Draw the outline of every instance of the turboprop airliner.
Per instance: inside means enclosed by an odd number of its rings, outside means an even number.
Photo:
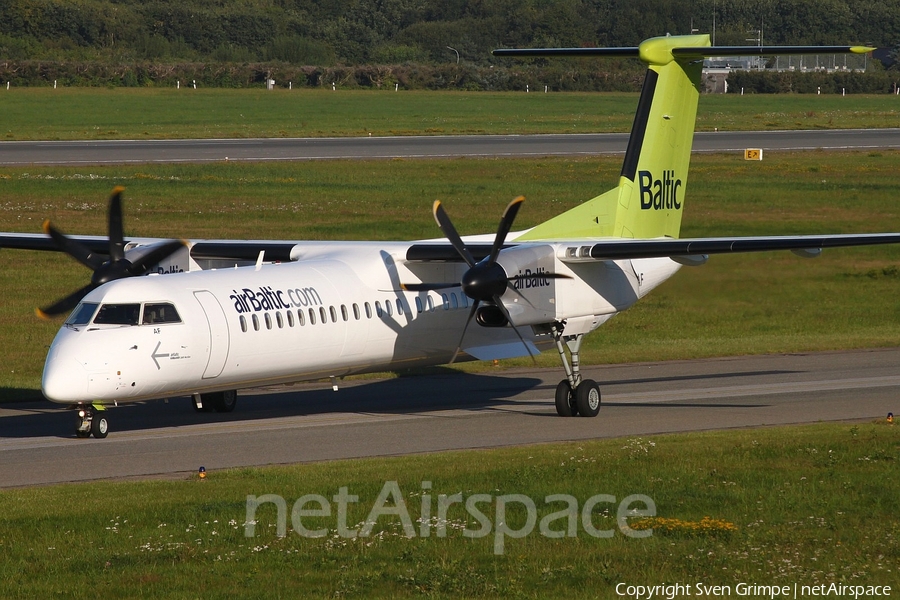
[[[900,233],[774,237],[679,239],[704,56],[869,52],[866,47],[712,47],[707,35],[652,38],[633,48],[498,50],[494,54],[510,56],[626,56],[640,58],[648,67],[617,187],[530,229],[511,232],[523,197],[506,206],[495,234],[460,237],[441,201],[434,202],[433,213],[443,238],[410,242],[341,242],[124,239],[120,187],[110,198],[108,237],[66,236],[46,222],[44,235],[0,234],[0,247],[65,251],[94,271],[90,284],[36,312],[44,317],[69,314],[48,351],[41,386],[46,398],[77,409],[76,436],[103,438],[109,433],[108,405],[190,395],[197,410],[232,411],[239,389],[449,362],[459,359],[487,360],[531,355],[548,346],[558,351],[565,375],[555,390],[555,407],[560,416],[596,417],[602,401],[598,383],[580,375],[579,352],[584,336],[652,291],[685,265],[702,266],[710,254],[788,249],[806,258],[818,255],[823,248],[900,242]]]

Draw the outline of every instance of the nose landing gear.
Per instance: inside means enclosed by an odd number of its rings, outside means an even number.
[[[92,435],[98,439],[106,438],[109,431],[109,422],[105,412],[105,408],[101,405],[94,405],[90,406],[78,406],[78,418],[76,424],[76,436],[80,438],[86,438]]]

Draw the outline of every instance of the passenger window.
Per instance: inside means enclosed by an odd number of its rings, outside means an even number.
[[[258,318],[256,314],[252,314],[252,319],[253,327],[255,331],[259,331],[260,327]]]
[[[383,313],[381,306],[380,301],[376,301],[375,304],[375,308],[376,316],[380,318],[382,317]]]
[[[460,296],[461,306],[464,308],[468,308],[468,298],[465,293],[461,293]]]
[[[352,305],[354,317],[356,320],[360,320],[361,316],[360,314],[360,310],[358,304],[355,303]]]
[[[442,298],[442,303],[444,310],[448,310],[450,307],[449,299],[447,295],[448,294],[441,294]]]
[[[416,309],[419,314],[423,311],[423,306],[422,301],[420,297],[416,297],[415,299]]]
[[[319,311],[320,313],[321,321],[322,325],[327,323],[327,315],[325,307],[320,307]]]
[[[427,304],[427,308],[429,312],[433,312],[434,310],[434,302],[432,297],[428,296],[426,300]]]
[[[146,303],[144,307],[142,320],[142,324],[180,323],[181,320],[174,306],[170,303]]]
[[[100,308],[94,320],[94,324],[131,325],[137,325],[140,311],[140,304],[104,304]]]
[[[393,312],[392,304],[390,300],[389,300],[385,302],[385,306],[386,312],[388,317],[392,316]]]
[[[399,315],[403,315],[404,313],[404,309],[402,301],[399,297],[396,301],[397,310],[397,314]]]
[[[276,322],[279,329],[283,328],[284,327],[284,323],[282,315],[280,312],[276,312]]]
[[[346,305],[341,305],[341,313],[343,321],[348,321],[349,319],[348,311]]]
[[[316,323],[316,314],[314,310],[315,309],[310,308],[309,311],[309,320],[311,325],[315,325]]]
[[[454,292],[450,294],[451,308],[456,310],[459,306],[456,293]]]
[[[302,309],[298,309],[297,313],[298,321],[298,322],[300,326],[304,326],[305,324],[305,318],[304,313]]]
[[[267,329],[272,329],[272,322],[271,317],[269,313],[265,313],[264,316],[265,324]]]
[[[80,303],[67,319],[66,324],[75,326],[88,324],[99,306],[97,303]]]
[[[337,314],[336,310],[334,306],[329,306],[329,310],[331,317],[332,322],[337,322]]]
[[[294,321],[293,312],[287,310],[286,314],[288,325],[289,327],[293,328],[294,326]]]
[[[372,318],[372,311],[370,303],[366,302],[364,305],[366,317],[370,319]]]
[[[240,325],[242,332],[246,333],[247,331],[247,323],[245,318],[242,314],[239,318]]]

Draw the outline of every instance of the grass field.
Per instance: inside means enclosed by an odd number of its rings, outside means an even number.
[[[620,168],[618,158],[491,159],[188,165],[5,169],[0,175],[0,230],[36,232],[47,217],[68,233],[105,234],[106,197],[114,185],[126,185],[126,226],[128,234],[160,237],[314,239],[412,239],[439,236],[430,213],[430,202],[441,197],[462,233],[493,231],[502,209],[513,196],[524,193],[528,199],[517,224],[523,228],[538,223],[614,185]],[[817,260],[800,259],[788,252],[715,257],[702,268],[687,268],[635,307],[619,316],[587,339],[582,359],[594,363],[891,346],[900,338],[900,247],[870,247],[826,252]],[[900,231],[900,210],[895,199],[900,181],[897,167],[900,151],[862,153],[770,153],[763,162],[744,162],[740,156],[704,155],[694,157],[681,235],[696,236]],[[4,399],[37,398],[44,355],[59,323],[38,322],[32,310],[85,284],[89,272],[70,259],[56,254],[4,251],[0,253],[0,288],[6,293],[0,308],[0,345],[3,355],[0,389]],[[541,365],[558,366],[558,356],[549,353],[538,358]]]
[[[696,598],[695,584],[730,585],[735,597],[738,583],[765,585],[891,585],[894,595],[900,582],[900,478],[895,477],[900,451],[900,429],[882,422],[809,426],[609,440],[209,473],[207,480],[105,482],[0,491],[0,589],[5,598],[93,597],[260,598],[330,597],[533,598],[616,598],[616,585],[689,583]],[[519,494],[534,500],[538,523],[568,504],[545,500],[551,494],[574,496],[579,511],[597,494],[613,495],[588,512],[591,527],[612,532],[610,538],[595,538],[578,518],[573,537],[550,538],[537,527],[526,537],[501,536],[503,553],[497,553],[497,525],[528,532],[525,505],[509,502],[505,520],[497,517],[500,496]],[[343,486],[359,501],[347,504],[346,527],[355,530],[364,524],[378,496],[392,480],[398,487],[382,506],[391,510],[402,497],[415,537],[408,538],[400,517],[385,513],[375,519],[370,535],[347,538],[338,534],[337,495]],[[618,504],[633,493],[648,497],[657,509],[650,538],[624,536],[616,520]],[[303,537],[289,515],[295,502],[306,494],[322,495],[333,510],[329,517],[301,516],[300,524],[309,530],[324,529],[324,538]],[[286,503],[286,537],[277,536],[278,517],[274,503],[258,507],[252,537],[246,537],[247,496],[279,495]],[[491,528],[458,502],[445,513],[446,537],[438,537],[438,499],[460,493],[464,501],[479,493],[488,497],[476,506]],[[570,521],[556,517],[546,531],[566,531]],[[463,528],[488,534],[482,537],[465,537]],[[631,517],[625,523],[637,529],[640,519]]]
[[[613,598],[616,586],[684,582],[735,586],[739,582],[773,585],[900,585],[900,528],[898,524],[900,431],[881,422],[662,436],[210,473],[208,480],[106,482],[0,491],[0,597],[256,597]],[[616,184],[621,159],[557,158],[139,166],[0,170],[0,230],[37,232],[47,216],[68,233],[104,233],[106,197],[114,185],[126,185],[126,227],[130,235],[302,239],[406,239],[438,236],[428,207],[440,197],[462,232],[493,231],[502,208],[515,194],[529,197],[517,225],[531,226]],[[628,95],[441,95],[380,92],[235,92],[227,107],[208,103],[212,90],[14,90],[1,97],[0,138],[203,137],[628,130],[636,98]],[[811,262],[784,252],[714,258],[705,267],[685,270],[642,302],[589,337],[582,359],[590,363],[895,345],[900,336],[900,247],[831,251]],[[726,154],[694,157],[682,236],[900,231],[898,151],[770,154],[759,164]],[[0,256],[0,399],[39,398],[40,369],[58,323],[38,322],[31,309],[86,283],[87,270],[56,254],[1,251]],[[384,484],[396,480],[416,530],[421,526],[423,496],[487,494],[480,507],[493,529],[490,535],[472,539],[462,533],[483,526],[458,503],[447,512],[447,537],[438,537],[435,507],[428,536],[406,537],[398,517],[380,517],[370,536],[346,539],[337,534],[336,516],[304,518],[305,527],[327,529],[327,537],[312,539],[294,533],[289,515],[286,537],[278,537],[274,505],[259,508],[254,538],[245,537],[247,495],[278,494],[290,508],[305,493],[331,498],[344,486],[361,500],[346,515],[349,528],[361,526]],[[895,98],[767,97],[703,97],[700,128],[745,129],[850,126],[899,126]],[[496,553],[496,525],[526,526],[521,504],[499,519],[497,497],[518,493],[536,501],[539,522],[564,506],[543,501],[549,494],[571,494],[581,508],[595,494],[645,495],[656,505],[653,536],[636,540],[620,533],[613,503],[604,501],[589,516],[593,527],[613,530],[613,538],[595,538],[577,518],[574,537],[550,538],[535,531],[522,539],[504,538],[504,552]],[[598,106],[617,103],[612,115],[594,116]],[[559,358],[546,354],[539,363],[556,367]],[[552,530],[566,529],[567,520],[555,519]]]
[[[485,93],[299,90],[216,90],[170,89],[22,88],[0,92],[0,140],[51,139],[117,139],[299,137],[390,135],[574,133],[630,131],[638,94],[594,93]],[[697,130],[738,130],[900,127],[900,98],[890,95],[835,96],[783,95],[703,95],[697,119]]]

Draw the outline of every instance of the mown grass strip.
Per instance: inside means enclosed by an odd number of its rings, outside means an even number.
[[[205,480],[104,482],[1,491],[0,505],[0,585],[5,597],[205,597],[387,597],[582,598],[615,597],[616,584],[700,583],[735,587],[739,582],[772,585],[857,584],[900,585],[900,480],[895,476],[900,453],[900,429],[882,421],[592,441],[502,449],[213,472]],[[498,498],[518,493],[536,502],[536,524],[566,505],[545,500],[554,493],[575,497],[579,510],[598,493],[614,497],[597,503],[587,518],[593,528],[614,532],[608,539],[590,535],[579,514],[574,536],[551,538],[536,529],[521,539],[505,537],[502,554],[495,553]],[[276,535],[279,521],[274,503],[258,507],[253,537],[246,537],[247,495],[282,497],[288,510],[305,494],[321,495],[332,508],[329,516],[300,516],[304,528],[328,530],[323,538],[299,535],[287,517],[285,538]],[[416,532],[407,538],[400,516],[385,514],[376,519],[370,535],[350,538],[338,534],[337,496],[343,488],[358,501],[347,503],[346,528],[359,530],[388,482],[395,482]],[[621,534],[615,507],[631,494],[644,494],[656,505],[653,535],[640,539]],[[441,494],[465,499],[447,509],[446,537],[437,537],[437,503]],[[476,506],[492,529],[483,537],[464,536],[487,526],[463,503],[477,493],[490,498]],[[524,506],[510,503],[504,523],[513,530],[527,527]],[[550,530],[567,532],[567,519],[551,519]],[[430,506],[431,519],[423,519],[422,506]],[[626,518],[626,523],[637,525],[648,519]],[[399,495],[383,505],[399,507]],[[419,529],[424,520],[433,525],[426,533]]]
[[[19,88],[1,94],[0,140],[304,137],[388,135],[573,133],[630,131],[637,102],[637,93],[471,93],[459,92],[327,90],[286,90],[180,89]],[[900,108],[894,95],[835,96],[785,95],[704,95],[700,101],[697,130],[738,130],[900,127]]]
[[[6,169],[0,175],[0,230],[37,232],[46,217],[68,233],[105,234],[106,196],[115,185],[126,185],[126,225],[129,235],[206,238],[345,239],[419,239],[439,236],[429,209],[434,198],[441,198],[462,233],[491,232],[504,205],[519,193],[528,197],[516,226],[532,226],[615,185],[621,163],[619,158],[548,158],[544,159],[490,159],[136,166]],[[900,247],[871,247],[830,251],[817,260],[804,260],[786,252],[714,257],[702,268],[687,268],[632,309],[618,316],[588,338],[581,359],[594,363],[893,346],[900,337]],[[834,153],[770,153],[763,162],[746,163],[740,156],[704,155],[693,158],[682,237],[900,231],[898,151]],[[85,284],[89,273],[66,256],[5,250],[0,253],[0,288],[6,292],[0,307],[0,387],[5,398],[37,397],[44,356],[59,324],[38,322],[32,310]],[[538,358],[541,365],[558,367],[558,357],[550,353]]]

